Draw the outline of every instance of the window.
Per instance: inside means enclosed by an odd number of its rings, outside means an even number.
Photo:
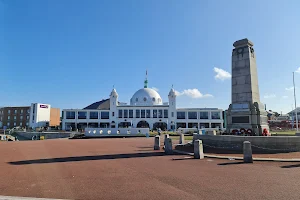
[[[133,110],[129,110],[129,118],[133,118]]]
[[[186,128],[186,123],[177,123],[176,126],[177,124],[177,128]]]
[[[94,111],[92,112],[90,112],[90,119],[98,119],[98,112]]]
[[[16,120],[16,116],[14,116],[14,120]]]
[[[14,110],[14,114],[17,114],[17,110]]]
[[[153,96],[152,101],[155,102],[155,98]]]
[[[140,118],[140,110],[136,110],[136,118]]]
[[[141,110],[141,118],[145,118],[145,110]]]
[[[147,100],[147,98],[145,97],[143,99],[145,103]]]
[[[27,114],[26,119],[29,120],[29,116]],[[74,113],[74,118],[69,118],[71,119],[75,119],[75,111]],[[68,119],[68,118],[67,117],[67,119]]]
[[[171,117],[174,117],[174,112],[171,112]]]
[[[7,126],[10,126],[10,124],[11,123],[7,122]]]
[[[75,111],[66,111],[66,119],[75,119]],[[29,117],[29,116],[26,117],[28,121]]]
[[[168,118],[168,110],[164,110],[164,118]]]
[[[10,116],[8,116],[7,119],[10,120]]]
[[[221,123],[211,123],[211,128],[221,128]]]
[[[153,118],[157,118],[157,110],[153,110]]]
[[[19,125],[20,126],[22,126],[23,125],[21,121]]]
[[[23,116],[20,116],[20,120],[23,120]]]
[[[211,112],[211,118],[214,119],[220,119],[220,112]]]
[[[2,115],[0,118],[0,121],[2,121]]]
[[[30,125],[28,124],[30,123],[26,122],[26,126]]]
[[[12,111],[8,110],[8,114],[10,114],[10,112]]]
[[[188,112],[188,119],[197,119],[197,112]]]
[[[123,110],[118,110],[118,118],[122,118],[123,116],[122,117],[123,113]]]
[[[146,118],[150,118],[150,110],[146,110]]]
[[[200,112],[200,119],[208,119],[208,112]]]
[[[163,117],[162,114],[162,110],[158,110],[158,118],[162,118]]]
[[[136,98],[136,102],[138,102],[138,98]]]
[[[86,119],[87,117],[87,112],[85,112],[79,111],[78,114],[78,119]]]
[[[113,111],[112,114],[113,118],[115,115],[115,113]]]
[[[185,119],[185,112],[177,112],[177,119]]]
[[[198,123],[188,123],[188,128],[198,128]]]
[[[15,121],[13,125],[16,126],[16,122]]]
[[[28,108],[27,113],[30,113],[30,110]]]
[[[20,113],[23,114],[23,109],[22,110],[21,108]]]
[[[101,119],[109,119],[109,112],[108,112],[104,111],[106,112],[101,112]]]
[[[200,128],[209,128],[209,123],[200,123]]]
[[[128,118],[128,110],[124,110],[124,118]]]

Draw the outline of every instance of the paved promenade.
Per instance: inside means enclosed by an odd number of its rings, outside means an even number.
[[[68,199],[161,199],[239,199],[300,199],[299,181],[300,177],[300,163],[258,162],[251,164],[243,164],[235,160],[214,159],[208,158],[201,160],[188,159],[186,155],[175,155],[165,156],[163,152],[153,152],[153,138],[116,138],[114,139],[54,140],[11,142],[0,142],[0,195]]]

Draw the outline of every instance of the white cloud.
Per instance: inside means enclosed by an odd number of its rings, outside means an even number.
[[[154,87],[152,87],[152,89],[158,92],[160,90],[158,88]]]
[[[216,79],[218,79],[224,81],[224,80],[229,79],[231,78],[231,74],[228,72],[222,69],[214,67],[214,72],[216,73],[215,78]]]
[[[191,98],[200,98],[213,97],[213,95],[209,94],[203,94],[197,89],[187,89],[185,90],[181,91],[183,92],[175,91],[175,94],[178,96],[187,96]]]
[[[288,91],[293,91],[294,89],[293,85],[292,87],[286,88],[284,89]],[[297,88],[297,87],[296,86],[296,88]]]
[[[300,73],[300,67],[294,72]]]
[[[264,98],[268,99],[266,98],[275,98],[277,96],[274,94],[265,94],[264,97]]]
[[[287,96],[282,96],[283,99],[287,99],[289,97]]]

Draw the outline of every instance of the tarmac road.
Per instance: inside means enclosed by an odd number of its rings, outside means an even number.
[[[153,151],[153,138],[115,138],[111,139],[56,140],[7,142],[0,142],[0,195],[68,199],[139,199],[190,199],[273,199],[300,199],[300,163],[258,162],[251,164],[241,164],[236,161],[213,159],[196,160],[187,158],[183,155],[173,155],[167,156],[159,151]]]

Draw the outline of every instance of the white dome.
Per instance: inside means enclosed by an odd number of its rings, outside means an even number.
[[[148,106],[159,105],[163,105],[162,100],[162,99],[158,93],[154,90],[150,88],[143,88],[139,90],[132,96],[132,97],[130,101],[130,105],[135,106],[133,105],[140,106]]]

